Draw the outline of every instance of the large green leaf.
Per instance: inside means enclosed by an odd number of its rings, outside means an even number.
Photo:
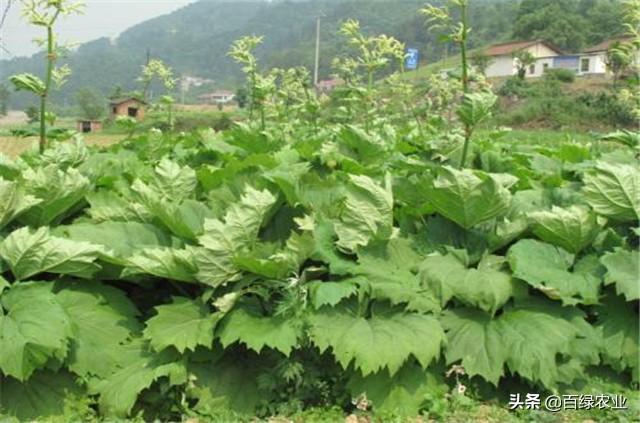
[[[471,309],[455,309],[446,312],[441,321],[443,326],[447,333],[446,359],[449,364],[460,361],[464,367],[467,374],[471,377],[478,375],[487,381],[496,385],[504,372],[504,365],[508,356],[508,346],[503,343],[498,322],[489,315],[480,311]]]
[[[335,306],[344,299],[350,297],[356,293],[358,289],[357,280],[347,280],[339,282],[333,282],[313,281],[308,284],[309,290],[309,295],[312,303],[315,309],[319,309],[326,305]]]
[[[91,205],[86,211],[91,217],[94,222],[122,221],[126,222],[129,221],[150,222],[154,216],[144,207],[140,204],[124,198],[113,191],[100,190],[86,194],[86,201]]]
[[[125,259],[125,268],[122,275],[126,276],[140,274],[147,274],[171,280],[186,282],[196,282],[195,276],[197,269],[192,251],[188,249],[156,248],[148,248],[139,251],[130,257]]]
[[[194,350],[199,345],[211,348],[213,341],[215,325],[219,319],[219,314],[213,314],[206,305],[183,297],[175,297],[172,303],[155,307],[157,314],[146,322],[146,328],[143,335],[150,341],[150,345],[158,352],[170,346],[175,347],[181,354],[186,350]]]
[[[572,342],[577,338],[580,333],[576,327],[563,314],[563,310],[558,307],[551,309],[540,310],[533,307],[524,309],[515,308],[503,314],[500,318],[500,330],[504,345],[509,349],[507,364],[510,370],[532,381],[540,382],[547,387],[553,387],[559,382],[566,382],[563,378],[556,361],[560,355],[567,354],[571,351]]]
[[[108,376],[116,370],[126,352],[125,345],[141,329],[136,317],[138,313],[135,307],[123,292],[96,282],[83,281],[70,283],[66,282],[57,285],[58,292],[55,297],[69,317],[73,334],[70,344],[69,355],[66,360],[69,370],[83,377],[97,376],[103,378]]]
[[[187,381],[187,371],[185,363],[170,351],[160,354],[150,353],[143,345],[139,345],[138,350],[130,364],[117,371],[108,377],[100,380],[90,387],[91,394],[99,394],[99,405],[101,414],[106,417],[116,417],[123,418],[127,416],[135,404],[140,393],[145,389],[151,386],[154,381],[164,377],[168,378],[170,385],[181,385]]]
[[[146,209],[148,213],[155,217],[168,229],[177,236],[190,240],[195,241],[198,235],[202,234],[205,219],[213,216],[210,210],[204,204],[189,198],[179,201],[174,200],[173,198],[167,197],[157,190],[137,179],[132,185],[132,189],[136,194],[136,200]]]
[[[237,308],[228,313],[221,322],[216,334],[225,348],[236,342],[242,342],[250,349],[260,353],[265,346],[279,351],[288,356],[293,349],[297,347],[300,333],[300,326],[292,319],[286,319],[279,316],[267,317],[258,315],[243,308]]]
[[[423,312],[440,311],[436,298],[421,284],[417,274],[418,263],[423,259],[412,248],[408,240],[400,238],[390,240],[384,248],[363,250],[359,253],[358,266],[353,273],[362,277],[361,285],[365,285],[368,289],[371,298],[390,301],[392,305],[406,304],[407,310]]]
[[[61,170],[53,164],[43,168],[29,169],[23,172],[22,177],[26,193],[40,199],[39,203],[20,215],[19,220],[31,225],[47,225],[53,223],[57,223],[84,198],[90,189],[90,181],[75,169],[71,168],[65,171]]]
[[[417,314],[395,313],[387,315],[375,315],[369,319],[354,316],[343,309],[326,309],[309,316],[310,336],[313,343],[323,352],[330,348],[339,363],[346,369],[353,360],[356,369],[360,370],[364,376],[386,369],[393,376],[411,356],[415,357],[424,369],[439,356],[441,347],[444,342],[444,333],[438,322],[433,317]]]
[[[174,242],[168,233],[153,225],[134,222],[104,222],[99,224],[85,223],[76,223],[71,225],[54,228],[54,234],[65,237],[77,242],[89,242],[102,246],[108,251],[109,259],[119,264],[125,265],[127,259],[139,251],[149,248],[174,246]]]
[[[509,191],[504,187],[496,176],[479,171],[463,170],[458,170],[445,166],[440,168],[439,175],[428,187],[429,199],[435,210],[440,214],[465,228],[471,228],[477,224],[505,214],[509,209],[511,198]]]
[[[204,415],[216,415],[216,412],[229,410],[233,412],[254,417],[256,409],[265,395],[259,391],[258,377],[265,369],[258,356],[252,355],[246,358],[231,355],[213,363],[209,362],[195,363],[190,364],[189,371],[194,377],[194,381],[186,387],[189,397],[197,399],[194,409]]]
[[[492,92],[478,92],[476,93],[469,93],[465,94],[461,104],[457,111],[458,116],[464,124],[470,127],[474,127],[491,116],[491,112],[497,98]]]
[[[342,213],[340,221],[335,224],[335,230],[338,237],[337,247],[350,252],[367,245],[372,240],[389,239],[393,232],[393,197],[390,174],[386,176],[384,188],[367,176],[356,176],[350,175],[350,182],[348,186],[344,212]]]
[[[84,391],[74,380],[72,375],[64,371],[55,372],[51,371],[38,371],[27,382],[20,382],[12,378],[4,378],[0,376],[0,409],[21,421],[46,421],[64,417],[66,401],[72,402],[74,398],[82,398]]]
[[[194,195],[195,189],[197,185],[197,181],[196,172],[188,166],[182,166],[164,157],[155,168],[155,177],[153,181],[153,186],[165,197],[177,202],[188,198]]]
[[[45,93],[46,89],[44,82],[41,79],[34,75],[29,73],[22,73],[24,74],[14,75],[9,78],[12,84],[15,86],[16,90],[21,91],[21,90],[28,91],[38,96],[41,96]]]
[[[469,305],[477,307],[494,315],[513,295],[514,285],[511,276],[507,273],[492,268],[487,265],[491,260],[490,256],[486,257],[479,265],[477,269],[473,268],[469,269],[456,258],[450,254],[445,256],[435,255],[428,257],[421,265],[420,275],[423,281],[439,298],[443,307],[451,298],[455,297]]]
[[[335,241],[335,231],[332,225],[327,221],[322,221],[314,224],[313,230],[314,248],[312,256],[315,259],[328,264],[332,274],[337,275],[345,275],[353,273],[357,263],[348,259],[348,257],[337,250]]]
[[[205,220],[204,234],[199,238],[199,242],[202,247],[194,249],[195,259],[198,270],[196,278],[201,282],[213,286],[217,286],[235,280],[239,277],[240,272],[233,263],[233,257],[235,253],[243,249],[251,249],[256,242],[261,225],[267,213],[277,200],[269,191],[258,191],[250,187],[246,190],[239,203],[233,204],[226,213],[224,221],[217,219],[209,219]]]
[[[28,227],[24,227],[11,233],[0,245],[0,255],[9,265],[17,280],[23,280],[41,273],[53,273],[71,275],[84,278],[89,278],[101,268],[94,262],[104,251],[103,247],[85,242],[79,242],[51,236],[48,229],[43,227],[32,233]]]
[[[20,283],[13,286],[9,291],[2,294],[1,303],[4,313],[0,313],[0,369],[5,374],[13,377],[21,381],[27,380],[35,370],[43,367],[51,359],[63,360],[67,356],[68,344],[68,338],[72,336],[72,327],[68,316],[51,291],[53,285],[49,283]]]
[[[634,308],[633,304],[624,302],[621,297],[616,298],[610,298],[603,302],[603,306],[598,308],[598,327],[601,331],[604,362],[618,371],[631,369],[633,378],[636,382],[640,380],[640,328],[638,312]]]
[[[535,235],[542,240],[560,247],[574,254],[578,253],[593,242],[600,230],[599,226],[596,219],[596,215],[586,208],[578,206],[572,206],[567,209],[554,206],[550,211],[541,211],[529,213],[528,216],[532,224],[532,230]]]
[[[640,299],[640,253],[637,251],[629,251],[618,249],[614,252],[610,252],[601,257],[600,261],[607,269],[607,273],[605,276],[605,284],[610,284],[615,283],[617,293],[626,297],[627,301],[631,301]]]
[[[493,319],[488,315],[479,311],[468,309],[456,309],[447,311],[442,319],[443,326],[447,332],[448,339],[446,352],[447,362],[452,363],[460,360],[466,371],[471,376],[478,375],[495,385],[503,374],[505,362],[511,371],[535,382],[540,382],[547,387],[554,387],[559,382],[563,381],[556,360],[563,354],[569,353],[572,344],[580,333],[574,324],[565,318],[560,307],[541,310],[534,307],[528,308],[517,308],[509,310],[499,317]]]
[[[574,266],[574,256],[561,248],[535,240],[523,239],[510,248],[507,257],[515,277],[524,281],[539,290],[552,299],[561,299],[563,304],[574,305],[579,303],[588,304],[594,304],[598,303],[598,297],[601,280],[599,276],[585,266],[584,270],[577,262],[573,273],[568,270]]]
[[[14,181],[7,181],[1,178],[0,179],[0,228],[11,222],[14,218],[30,208],[40,203],[42,200],[30,195],[25,194],[19,183]]]
[[[616,220],[633,222],[640,219],[640,171],[638,167],[624,164],[612,164],[604,162],[599,162],[593,171],[588,173],[584,177],[584,195],[590,206],[599,214]]]

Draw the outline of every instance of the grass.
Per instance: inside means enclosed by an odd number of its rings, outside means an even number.
[[[532,130],[514,129],[499,140],[505,143],[520,143],[532,145],[557,145],[569,141],[575,141],[583,143],[593,141],[593,136],[587,132],[583,132],[560,130],[541,129],[537,130]]]

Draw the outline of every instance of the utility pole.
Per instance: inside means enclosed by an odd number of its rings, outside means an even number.
[[[320,47],[320,38],[321,18],[321,14],[317,15],[316,28],[316,42],[315,55],[314,78],[314,87],[317,87],[319,80],[319,69]]]

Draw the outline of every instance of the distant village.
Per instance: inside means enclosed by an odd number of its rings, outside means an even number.
[[[613,38],[577,53],[568,53],[550,43],[543,40],[513,41],[491,45],[481,52],[487,59],[487,66],[484,73],[487,78],[502,78],[516,76],[522,67],[518,55],[524,52],[531,58],[524,71],[524,78],[537,78],[543,76],[549,69],[561,69],[572,71],[576,76],[607,78],[610,74],[607,59],[609,50],[615,43],[628,41],[626,38]],[[127,117],[140,121],[144,119],[147,103],[139,98],[127,96],[111,99],[109,104],[110,118]],[[221,89],[197,95],[197,104],[228,110],[238,107],[237,94],[229,89]],[[178,84],[182,94],[181,102],[185,104],[185,93],[193,89],[212,85],[216,82],[209,79],[183,75]],[[103,121],[79,120],[77,124],[77,130],[82,133],[101,131],[103,126]],[[328,94],[343,82],[338,79],[319,80],[315,87],[319,94]],[[640,65],[640,53],[635,56],[635,63]]]

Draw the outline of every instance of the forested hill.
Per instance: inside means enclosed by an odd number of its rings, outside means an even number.
[[[444,55],[444,46],[438,40],[439,33],[425,30],[424,19],[416,11],[425,4],[425,0],[316,0],[310,1],[208,0],[195,3],[170,14],[150,20],[129,29],[114,41],[105,38],[84,44],[65,59],[73,69],[73,75],[55,100],[63,102],[71,101],[73,93],[79,88],[92,87],[108,94],[116,86],[133,90],[141,65],[146,61],[147,51],[170,64],[178,75],[188,75],[214,79],[220,87],[232,87],[238,82],[239,68],[226,54],[232,41],[244,35],[253,34],[265,36],[265,42],[258,52],[262,64],[267,67],[312,66],[316,15],[323,14],[321,76],[329,76],[331,60],[346,47],[337,34],[338,25],[346,18],[359,19],[365,32],[391,34],[408,45],[420,48],[424,60],[437,61]],[[470,19],[473,27],[471,48],[514,38],[543,38],[572,51],[608,37],[621,29],[618,0],[471,0]],[[21,72],[40,72],[43,61],[40,55],[29,58],[21,58],[0,62],[0,77],[3,81],[11,74]],[[22,98],[15,96],[14,106],[24,106]]]

